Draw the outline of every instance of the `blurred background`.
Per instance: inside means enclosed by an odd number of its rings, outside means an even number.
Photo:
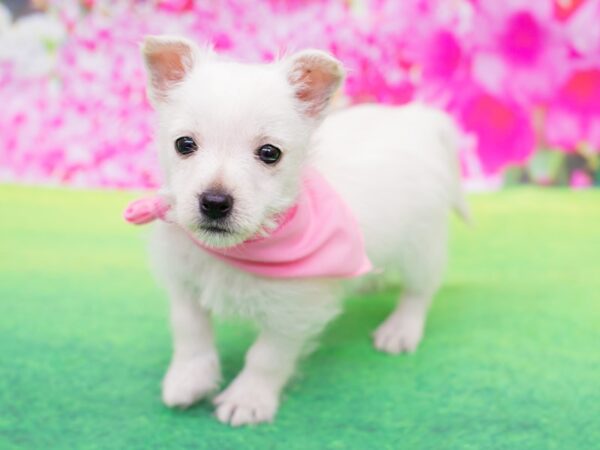
[[[596,0],[334,0],[274,0],[258,2],[239,0],[156,0],[150,1],[50,0],[0,2],[0,181],[114,188],[151,188],[157,186],[157,170],[152,138],[152,114],[144,94],[145,78],[138,47],[144,34],[177,33],[211,44],[220,52],[247,61],[270,61],[285,51],[313,47],[324,49],[339,57],[348,69],[347,82],[336,103],[340,105],[367,102],[400,104],[419,99],[448,110],[463,128],[462,165],[469,189],[482,190],[526,182],[541,185],[567,185],[577,190],[599,184],[598,153],[600,144],[600,3]]]
[[[600,441],[600,281],[598,263],[600,247],[600,113],[600,0],[70,0],[0,1],[0,397],[0,449],[358,449],[598,449]],[[271,61],[283,52],[315,47],[330,51],[346,65],[348,77],[334,107],[370,102],[400,105],[417,99],[447,110],[461,127],[461,163],[474,219],[473,227],[452,220],[448,272],[430,312],[424,338],[416,354],[393,357],[374,351],[369,335],[393,308],[400,287],[394,286],[376,293],[359,292],[346,299],[344,313],[324,333],[318,350],[301,365],[300,376],[291,384],[274,425],[232,430],[215,421],[210,401],[186,411],[169,410],[160,403],[160,382],[171,355],[166,296],[153,281],[147,263],[143,230],[126,224],[121,217],[123,207],[143,190],[156,188],[160,181],[153,135],[154,115],[145,96],[145,76],[138,46],[145,34],[180,33],[215,47],[218,52],[250,62]],[[246,323],[216,320],[215,327],[225,386],[239,370],[256,331]]]

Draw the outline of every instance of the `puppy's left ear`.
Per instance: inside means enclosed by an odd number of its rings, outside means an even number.
[[[329,104],[331,98],[342,82],[344,77],[344,70],[342,64],[332,56],[325,52],[318,50],[305,50],[293,55],[285,61],[288,80],[294,89],[296,97],[300,102],[306,115],[312,118],[319,119]]]

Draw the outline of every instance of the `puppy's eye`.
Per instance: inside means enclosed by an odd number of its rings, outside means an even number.
[[[281,157],[282,153],[280,149],[270,144],[266,144],[257,149],[257,154],[258,158],[266,164],[275,164]]]
[[[187,136],[178,138],[175,142],[175,148],[179,154],[185,156],[191,154],[197,150],[197,145],[193,138]]]

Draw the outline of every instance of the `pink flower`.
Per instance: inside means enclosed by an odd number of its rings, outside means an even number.
[[[574,72],[567,81],[560,89],[556,98],[563,108],[582,114],[593,115],[600,115],[600,68],[590,68]]]
[[[429,0],[424,5],[418,2],[414,2],[417,6],[413,12],[409,12],[411,20],[405,33],[405,57],[411,64],[411,72],[416,74],[416,94],[418,98],[442,107],[448,107],[464,86],[471,83],[469,72],[471,47],[469,40],[464,38],[470,24],[473,8],[466,2],[456,2],[451,9],[449,2]]]
[[[584,189],[589,188],[593,186],[593,180],[587,172],[583,170],[576,170],[571,174],[570,185],[573,189]]]
[[[554,15],[559,21],[563,21],[568,19],[572,14],[576,12],[583,3],[585,3],[585,0],[570,0],[566,1],[562,0],[554,0]],[[593,1],[589,1],[586,3],[593,3]]]
[[[488,93],[476,92],[467,97],[458,108],[457,115],[465,131],[474,134],[477,152],[484,174],[495,174],[508,165],[524,163],[535,150],[535,136],[532,123],[527,112],[515,104],[504,102]]]
[[[469,72],[470,64],[470,56],[464,47],[464,43],[451,31],[445,28],[438,28],[429,35],[423,38],[417,46],[417,55],[415,59],[419,75],[416,91],[416,95],[419,99],[446,109],[456,101],[464,87],[472,84]]]
[[[596,149],[600,150],[600,68],[590,67],[592,68],[583,68],[573,73],[567,81],[561,87],[549,107],[545,123],[546,138],[549,144],[571,150],[583,143],[587,143]]]
[[[250,62],[270,61],[282,54],[311,46],[328,50],[342,60],[347,69],[345,93],[348,104],[369,101],[399,104],[418,99],[441,106],[456,116],[469,134],[465,163],[469,174],[499,184],[503,166],[523,163],[534,149],[535,140],[532,122],[532,108],[546,107],[544,135],[547,143],[569,150],[583,144],[600,149],[600,0],[517,0],[362,0],[358,1],[294,0],[245,1],[157,0],[151,2],[115,0],[106,8],[95,0],[51,0],[46,13],[12,21],[0,4],[0,178],[30,182],[65,183],[81,186],[148,187],[157,185],[158,171],[153,138],[154,116],[144,94],[145,77],[138,45],[145,34],[180,33],[202,43],[210,43],[221,53]]]
[[[194,6],[194,0],[158,0],[157,4],[158,8],[167,11],[177,13],[175,12],[179,12],[191,10]]]
[[[510,1],[482,0],[479,4],[479,10],[475,20],[472,34],[475,48],[473,59],[473,75],[477,82],[496,95],[517,101],[524,104],[546,100],[551,97],[557,86],[567,77],[569,70],[568,51],[563,29],[554,20],[551,1],[539,1],[517,0]]]
[[[428,77],[441,79],[451,77],[459,67],[464,57],[463,51],[461,45],[456,37],[450,30],[444,29],[440,29],[431,35],[426,50],[426,54],[424,60],[423,69],[424,75]]]
[[[600,2],[597,0],[589,0],[581,5],[576,9],[567,18],[565,31],[572,50],[579,56],[590,62],[600,62],[600,26],[598,26],[600,18]]]

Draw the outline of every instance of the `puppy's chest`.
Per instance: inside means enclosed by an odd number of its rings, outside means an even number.
[[[257,320],[261,320],[283,311],[295,310],[306,307],[306,299],[319,299],[325,293],[329,293],[332,285],[337,283],[331,280],[301,279],[280,279],[257,276],[243,271],[232,266],[193,244],[186,235],[176,228],[168,224],[157,224],[151,242],[150,251],[157,274],[162,282],[172,286],[174,292],[180,292],[196,300],[206,309],[218,315],[235,315]]]
[[[218,315],[246,317],[256,319],[270,313],[283,299],[295,283],[268,279],[253,275],[239,270],[198,248],[190,248],[187,260],[193,263],[188,266],[184,281],[185,285],[194,292],[195,296],[202,306]]]

